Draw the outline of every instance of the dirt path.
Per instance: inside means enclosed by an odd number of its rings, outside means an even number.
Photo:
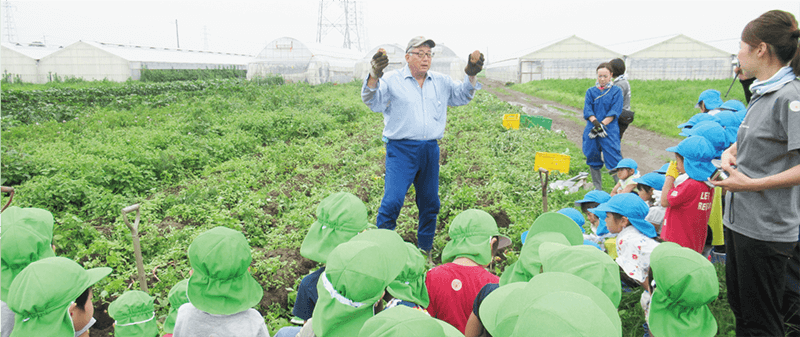
[[[514,105],[521,106],[527,115],[538,115],[553,119],[552,130],[561,130],[566,134],[567,138],[581,148],[582,144],[582,135],[585,124],[582,114],[582,110],[577,109],[515,91],[505,87],[504,83],[483,78],[480,81],[486,91],[496,95],[500,99]],[[677,145],[681,139],[664,136],[648,130],[637,128],[635,119],[633,123],[627,130],[622,141],[622,157],[635,159],[642,174],[647,173],[659,168],[673,158],[675,154],[665,151],[666,148]]]

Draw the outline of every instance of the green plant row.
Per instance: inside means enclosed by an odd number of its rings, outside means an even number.
[[[724,97],[732,82],[731,78],[724,80],[687,80],[683,81],[669,80],[629,80],[631,88],[631,109],[636,112],[633,125],[659,133],[667,136],[678,137],[679,132],[678,125],[684,122],[701,111],[694,107],[701,92],[707,89],[715,89],[721,92],[724,100],[735,99],[745,103],[743,88],[737,80],[734,84],[727,97]],[[514,90],[553,101],[582,110],[584,105],[586,90],[595,84],[595,79],[552,80],[552,79],[517,84],[510,87]]]
[[[145,82],[163,82],[186,81],[221,79],[233,79],[237,78],[242,79],[246,78],[246,74],[247,70],[241,69],[237,69],[233,66],[229,67],[224,67],[201,69],[149,69],[145,68],[141,70],[141,74],[140,81]]]

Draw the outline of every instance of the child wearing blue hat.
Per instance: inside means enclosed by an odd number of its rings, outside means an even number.
[[[704,113],[698,113],[693,116],[686,122],[678,125],[677,128],[682,129],[691,128],[698,123],[704,121],[714,121],[719,123],[719,118],[713,115],[708,114]]]
[[[707,113],[713,115],[720,111],[719,108],[723,103],[720,92],[716,90],[712,89],[707,89],[700,94],[697,104],[696,103],[695,108],[699,108],[703,113]]]
[[[616,234],[608,232],[605,223],[605,215],[598,216],[592,212],[588,211],[609,200],[610,196],[607,192],[596,190],[594,190],[587,193],[584,198],[575,202],[576,207],[580,208],[583,214],[585,214],[590,224],[590,233],[584,233],[584,239],[597,244],[601,247],[604,247],[603,242],[608,238],[616,237]]]
[[[637,171],[638,165],[632,158],[623,158],[613,170],[616,171],[616,176],[618,180],[616,184],[612,189],[610,195],[613,196],[622,193],[630,193],[636,188],[636,184],[633,180],[640,177],[638,170]]]
[[[647,221],[654,225],[656,231],[660,233],[665,214],[665,208],[661,206],[660,202],[661,188],[664,186],[665,176],[655,172],[650,172],[641,177],[634,180],[637,184],[637,188],[639,197],[646,202],[650,209],[645,219]]]
[[[605,214],[605,219],[609,232],[618,233],[616,240],[617,257],[615,260],[622,269],[626,276],[643,286],[646,291],[650,289],[648,280],[650,255],[659,242],[653,239],[657,236],[654,226],[645,220],[649,209],[646,203],[639,197],[631,193],[612,196],[608,201],[589,211],[598,215]]]
[[[668,170],[662,190],[661,205],[666,208],[665,221],[662,228],[662,238],[667,241],[675,242],[684,247],[690,248],[702,254],[707,234],[707,224],[711,213],[713,192],[713,188],[706,182],[716,168],[710,163],[716,153],[705,137],[691,136],[674,147],[670,147],[666,151],[675,152],[676,161],[672,162]],[[677,187],[673,185],[679,173],[687,173],[689,178]]]

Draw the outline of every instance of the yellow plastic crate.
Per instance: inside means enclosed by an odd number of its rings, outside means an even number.
[[[519,129],[520,123],[520,114],[505,114],[503,117],[503,126],[507,129]]]
[[[534,171],[538,171],[541,166],[549,171],[559,171],[562,173],[569,174],[570,156],[562,154],[542,152],[537,152],[535,156]]]

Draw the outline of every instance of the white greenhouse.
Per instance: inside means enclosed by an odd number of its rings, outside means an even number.
[[[454,51],[445,45],[436,43],[438,44],[432,49],[433,56],[430,70],[448,75],[454,80],[463,81],[466,75],[465,70],[468,55],[464,55],[460,57],[456,55]]]
[[[383,70],[386,72],[404,67],[407,63],[405,59],[405,50],[400,46],[396,44],[382,44],[372,49],[357,62],[355,66],[355,77],[358,79],[365,79],[370,71],[372,58],[378,49],[382,48],[386,50],[389,61],[389,65]]]
[[[290,83],[303,82],[311,84],[318,84],[331,82],[338,83],[344,83],[352,81],[355,77],[354,71],[357,60],[362,58],[362,53],[354,50],[332,47],[314,43],[304,43],[289,36],[272,40],[247,66],[247,79],[279,75],[283,77],[285,81]]]
[[[488,78],[500,80],[506,82],[524,83],[529,81],[547,79],[571,79],[592,78],[596,76],[597,65],[615,58],[622,58],[621,54],[573,35],[567,38],[515,59],[507,59],[488,65],[486,74]]]
[[[44,83],[42,82],[37,82],[40,76],[39,62],[43,57],[56,51],[61,47],[46,46],[41,43],[34,42],[27,45],[17,43],[13,44],[2,43],[0,51],[0,66],[2,66],[2,75],[9,80],[30,83]]]
[[[49,81],[51,76],[82,78],[86,80],[98,80],[125,81],[129,79],[139,80],[142,69],[200,69],[233,68],[244,70],[252,55],[168,48],[123,45],[83,41],[79,41],[42,58],[39,63],[39,80],[35,83],[43,83]]]
[[[631,79],[644,80],[674,80],[725,79],[732,78],[733,74],[732,62],[735,56],[731,53],[693,39],[681,34],[631,54],[627,58],[627,73]]]

